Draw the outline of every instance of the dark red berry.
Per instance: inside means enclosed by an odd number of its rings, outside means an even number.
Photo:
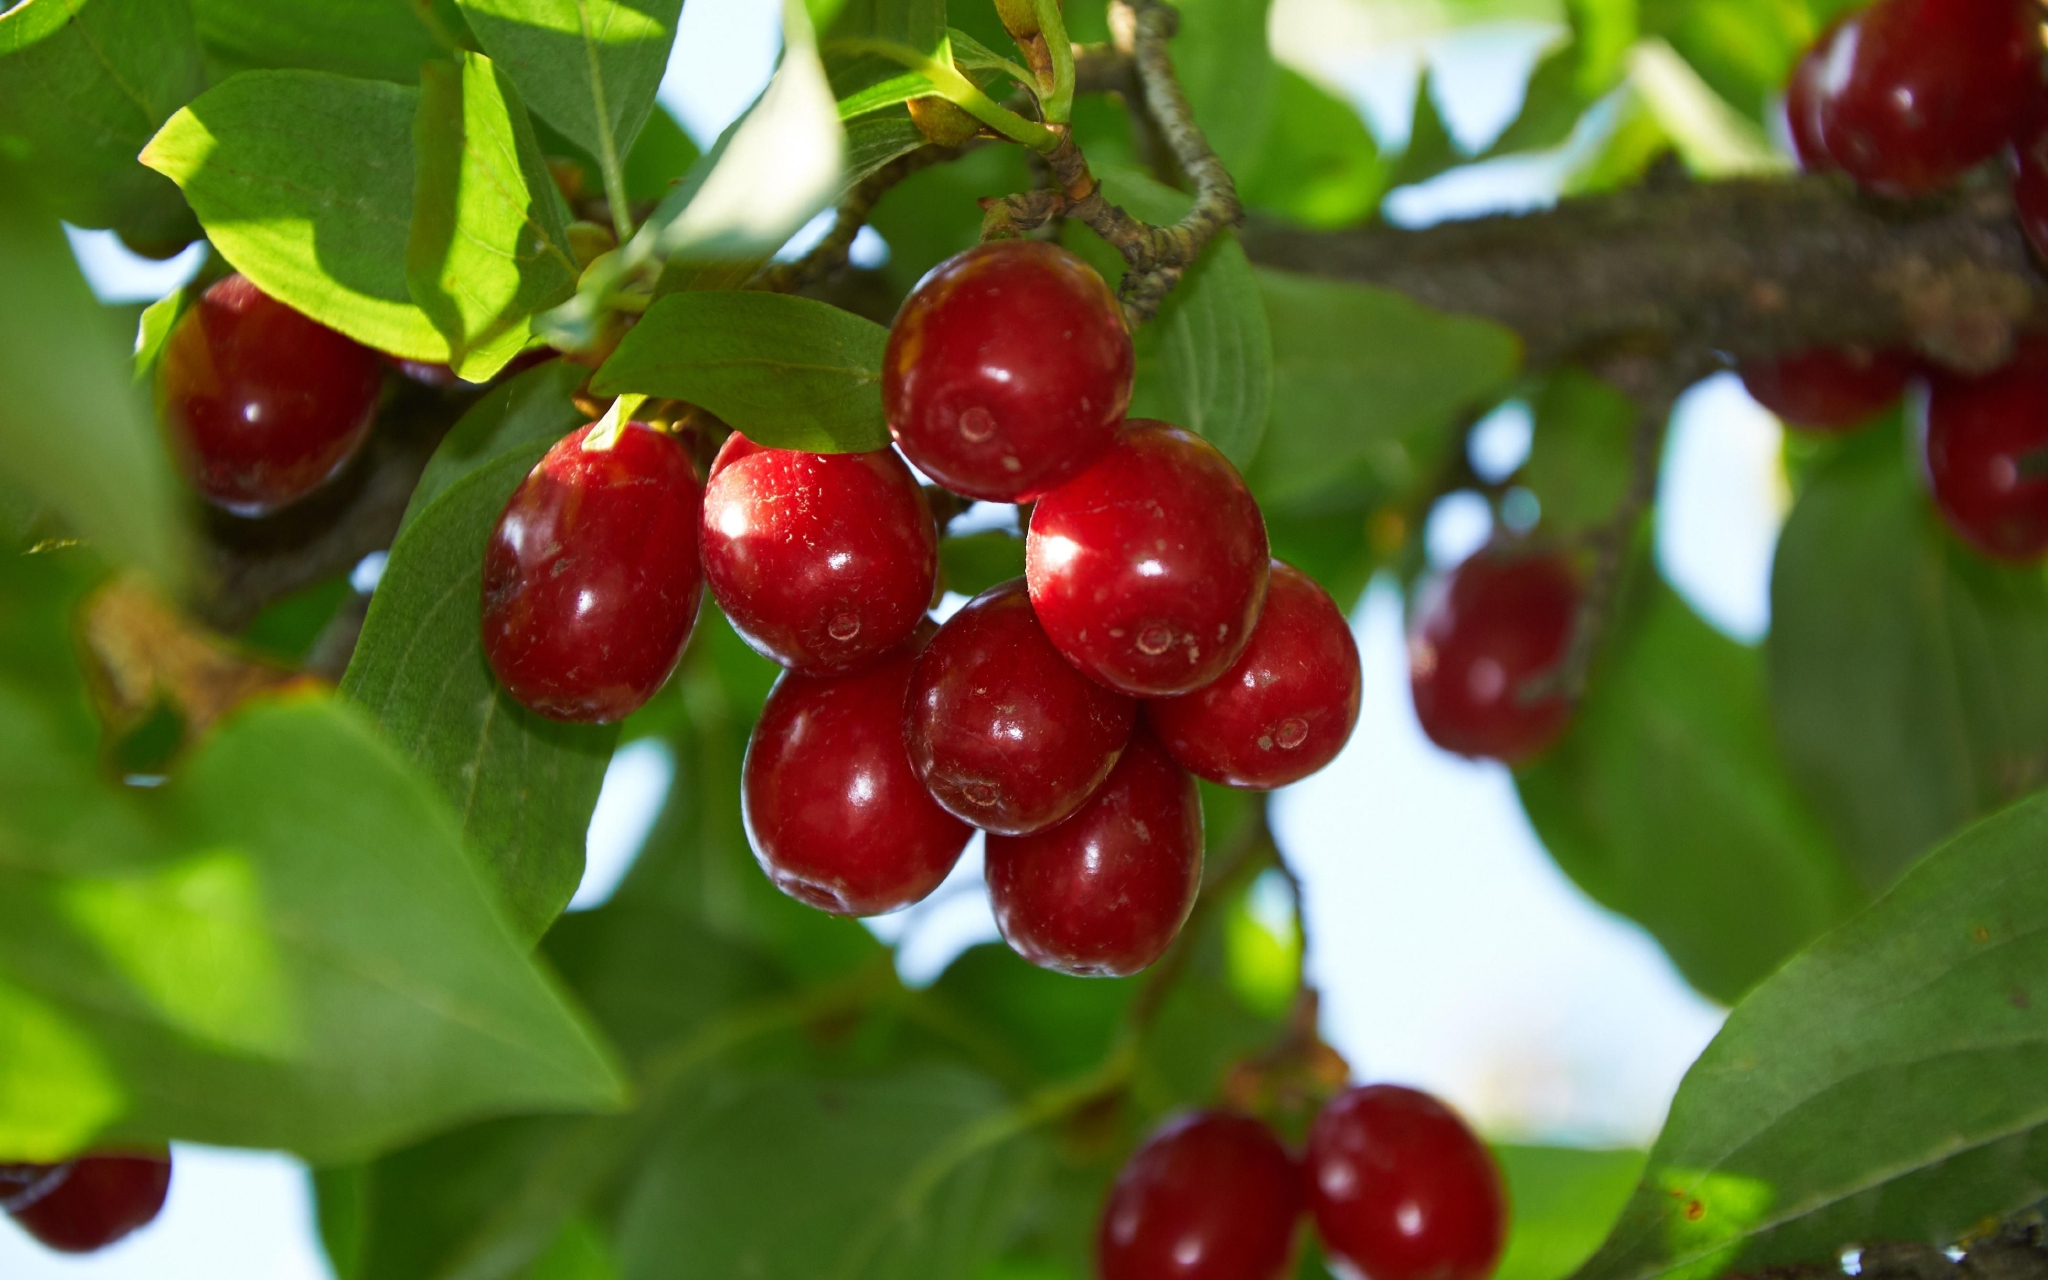
[[[10,1213],[25,1208],[60,1183],[70,1172],[71,1164],[0,1163],[0,1210]]]
[[[916,657],[913,645],[851,675],[816,677],[787,672],[777,680],[752,735],[745,760],[742,799],[747,835],[760,866],[783,892],[821,910],[848,915],[879,915],[911,905],[929,895],[952,869],[973,833],[969,826],[938,807],[912,769],[902,731],[906,692]]]
[[[1541,752],[1564,730],[1572,708],[1564,693],[1535,687],[1556,671],[1571,642],[1580,594],[1579,581],[1564,560],[1548,555],[1513,556],[1483,552],[1467,560],[1426,591],[1410,643],[1411,685],[1416,712],[1425,732],[1438,746],[1461,754],[1519,763]]]
[[[1826,172],[1838,168],[1827,150],[1821,127],[1822,81],[1829,49],[1838,28],[1838,24],[1830,26],[1798,60],[1786,88],[1785,107],[1788,130],[1801,167],[1808,172]]]
[[[1098,1235],[1098,1270],[1101,1280],[1277,1280],[1287,1272],[1296,1224],[1304,1208],[1299,1168],[1272,1131],[1259,1121],[1233,1113],[1213,1111],[1184,1116],[1157,1130],[1121,1169],[1107,1203]]]
[[[156,1219],[165,1202],[172,1172],[170,1154],[151,1157],[101,1156],[83,1158],[70,1165],[62,1178],[24,1206],[8,1212],[31,1235],[51,1249],[69,1253],[88,1253],[107,1247]]]
[[[206,500],[237,515],[260,517],[309,494],[342,468],[364,442],[374,419],[381,389],[381,361],[375,352],[271,299],[245,277],[235,273],[216,283],[178,320],[162,352],[157,372],[159,406],[176,454],[190,483]]]
[[[1829,44],[1818,83],[1820,136],[1828,156],[1862,185],[1888,195],[1909,196],[1935,191],[1997,152],[2021,126],[2040,83],[2040,45],[2028,22],[2031,5],[2015,0],[1884,0],[1846,19]]]
[[[1142,726],[1134,732],[1114,771],[1083,807],[1063,823],[1028,837],[990,834],[986,843],[986,875],[994,914],[1004,938],[1015,951],[1036,965],[1080,976],[1124,976],[1144,970],[1167,950],[1192,908],[1201,880],[1202,816],[1196,785]]]
[[[1147,701],[1146,718],[1174,759],[1197,775],[1227,786],[1267,790],[1301,780],[1330,763],[1348,740],[1359,714],[1361,691],[1360,659],[1350,629],[1334,601],[1311,577],[1275,559],[1263,609],[1246,650],[1220,679],[1189,694]]]
[[[1067,662],[1046,638],[1031,609],[1024,580],[1017,579],[986,591],[949,619],[918,659],[905,710],[905,735],[914,768],[941,805],[959,817],[989,831],[1018,836],[1046,829],[1073,814],[1109,775],[1130,736],[1136,712],[1135,702],[1092,681]]]
[[[482,576],[483,646],[494,672],[514,698],[542,714],[564,721],[608,723],[622,718],[654,696],[674,668],[695,623],[703,581],[697,546],[700,489],[685,451],[673,438],[641,423],[630,423],[608,448],[584,447],[596,424],[580,428],[552,447],[510,498],[486,546]]]
[[[788,668],[818,674],[849,670],[902,643],[917,628],[932,600],[937,571],[937,537],[930,508],[910,471],[891,449],[862,453],[818,454],[763,448],[735,432],[719,451],[706,487],[700,534],[706,581],[736,631],[759,653]]]
[[[1163,422],[1132,419],[1097,465],[1041,499],[1033,510],[1026,542],[1026,570],[1032,604],[1046,633],[1067,659],[1109,686],[1135,696],[1156,697],[1188,692],[1221,677],[1247,645],[1266,592],[1269,555],[1263,518],[1247,486],[1229,461],[1207,441]]]
[[[1976,379],[1941,372],[1931,379],[1924,434],[1924,464],[1937,507],[1954,532],[1986,555],[2012,561],[2030,561],[2048,551],[2048,339],[2022,339],[2012,361],[1998,372]]]
[[[1010,240],[979,244],[936,267],[906,300],[892,328],[885,358],[883,396],[891,432],[912,464],[950,490],[987,501],[1027,501],[1080,473],[1107,449],[1129,401],[1134,367],[1132,346],[1119,304],[1105,282],[1083,261],[1049,242]]]
[[[1744,362],[1739,371],[1750,396],[1790,425],[1824,431],[1838,431],[1863,425],[1898,401],[1917,369],[1911,357],[1901,352],[1874,352],[1860,348],[1818,348],[1774,360]]]
[[[1501,1177],[1490,1152],[1451,1110],[1429,1095],[1399,1086],[1379,1085],[1350,1089],[1326,1105],[1311,1126],[1304,1157],[1308,1203],[1326,1252],[1371,1280],[1485,1280],[1498,1261],[1507,1229],[1507,1205]]]
[[[2024,132],[2016,143],[2012,159],[2013,174],[2011,188],[2019,222],[2035,253],[2048,260],[2048,127],[2037,123]],[[2048,92],[2035,100],[2037,116],[2048,106]]]

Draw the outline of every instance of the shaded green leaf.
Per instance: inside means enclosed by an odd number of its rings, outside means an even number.
[[[627,195],[631,201],[658,201],[701,159],[701,152],[692,138],[668,111],[657,103],[625,161],[624,176]],[[590,153],[539,118],[530,118],[543,151],[548,157],[572,160],[581,171],[582,190],[593,195],[603,190],[602,168]]]
[[[2048,1006],[2038,998],[2048,965],[2048,872],[2039,853],[2048,836],[2048,798],[2037,797],[1979,824],[1922,860],[1886,897],[1803,953],[1738,1006],[1682,1083],[1641,1183],[1609,1239],[1578,1274],[1583,1280],[1712,1274],[1791,1262],[1833,1263],[1845,1241],[1917,1241],[1944,1246],[1980,1224],[2048,1196]]]
[[[930,93],[934,87],[925,75],[863,46],[881,41],[948,66],[954,65],[949,40],[945,0],[846,0],[820,38],[829,77],[841,116],[846,119]]]
[[[1544,534],[1563,539],[1611,521],[1630,484],[1630,449],[1638,414],[1633,402],[1610,384],[1577,368],[1565,368],[1547,378],[1531,406],[1534,424],[1529,457],[1518,473],[1518,482],[1538,497]]]
[[[1272,211],[1317,228],[1336,228],[1366,220],[1375,209],[1389,179],[1389,167],[1356,109],[1290,69],[1281,68],[1276,79],[1274,120],[1263,145],[1238,174],[1239,193],[1248,206]]]
[[[1947,535],[1903,457],[1899,433],[1879,427],[1860,434],[1812,478],[1783,531],[1772,575],[1772,628],[1766,645],[1772,712],[1789,763],[1842,851],[1869,889],[1884,889],[1917,856],[1973,819],[2048,781],[2048,583],[2036,569],[1990,564]]]
[[[448,57],[474,45],[455,0],[189,0],[217,80],[241,71],[264,69],[303,69],[410,84],[416,83],[423,61]]]
[[[1467,158],[1452,136],[1437,105],[1432,74],[1426,71],[1418,80],[1413,109],[1411,133],[1406,147],[1396,163],[1387,185],[1391,188],[1421,183],[1465,162]]]
[[[492,388],[469,409],[434,451],[414,488],[404,519],[407,525],[453,483],[510,452],[551,445],[587,420],[571,399],[588,375],[584,367],[555,359]]]
[[[1507,1182],[1511,1219],[1506,1247],[1492,1280],[1561,1280],[1586,1260],[1604,1239],[1639,1178],[1645,1162],[1644,1152],[1505,1145],[1493,1148]]]
[[[886,447],[889,439],[879,393],[887,330],[869,321],[813,300],[763,292],[688,291],[659,300],[597,373],[591,387],[601,397],[634,392],[685,400],[709,410],[758,443],[771,447],[821,452],[863,451]]]
[[[1215,152],[1233,173],[1255,166],[1273,123],[1281,71],[1267,45],[1268,14],[1273,0],[1186,0],[1176,6],[1181,16],[1172,50],[1175,69],[1196,119]]]
[[[989,530],[961,536],[949,536],[940,543],[940,561],[945,589],[973,597],[997,584],[1022,576],[1024,571],[1024,544],[1021,538],[999,530]]]

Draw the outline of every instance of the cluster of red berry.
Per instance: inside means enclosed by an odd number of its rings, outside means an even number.
[[[1490,1152],[1449,1108],[1426,1094],[1393,1085],[1350,1088],[1325,1105],[1312,1123],[1299,1162],[1265,1123],[1225,1110],[1199,1113],[1166,1124],[1123,1166],[1100,1222],[1096,1253],[1101,1280],[1277,1280],[1289,1274],[1298,1222],[1306,1208],[1326,1253],[1349,1273],[1378,1280],[1484,1280],[1499,1259],[1507,1229],[1507,1208],[1500,1174]]]
[[[0,1164],[0,1208],[28,1233],[48,1248],[69,1253],[86,1253],[105,1248],[156,1219],[165,1202],[171,1177],[171,1159],[167,1152],[158,1156],[90,1156],[60,1164]]]

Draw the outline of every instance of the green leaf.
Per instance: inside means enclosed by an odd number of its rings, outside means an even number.
[[[569,375],[559,366],[543,366],[479,404],[429,465],[436,492],[410,510],[372,603],[341,691],[371,713],[390,740],[417,761],[456,807],[464,836],[492,871],[518,932],[532,941],[565,907],[581,879],[586,829],[618,731],[617,727],[558,724],[527,710],[498,686],[482,653],[480,628],[481,568],[485,544],[508,498],[557,437],[581,420],[573,406],[552,398]]]
[[[474,45],[454,0],[189,0],[217,80],[240,71],[263,69],[303,69],[410,84],[416,83],[422,62],[448,57]]]
[[[1396,293],[1260,268],[1255,271],[1270,322],[1274,360],[1274,391],[1265,442],[1247,474],[1263,504],[1309,508],[1337,497],[1355,506],[1361,493],[1396,494],[1419,482],[1454,443],[1452,430],[1460,414],[1496,395],[1519,369],[1522,348],[1514,333],[1487,322],[1435,313]]]
[[[589,420],[571,399],[589,375],[584,367],[554,359],[492,388],[470,408],[431,455],[413,492],[403,520],[407,526],[453,483],[511,452],[549,446]]]
[[[1400,157],[1388,182],[1390,188],[1421,183],[1465,162],[1467,158],[1452,136],[1436,103],[1433,75],[1426,70],[1418,80],[1413,110],[1411,133],[1405,150]]]
[[[0,379],[10,391],[0,405],[0,477],[54,511],[76,532],[108,556],[138,565],[172,588],[183,584],[187,569],[188,537],[180,518],[182,500],[160,437],[134,384],[115,320],[91,296],[59,224],[34,207],[13,166],[0,159],[0,280],[6,281],[7,304],[0,307]]]
[[[430,63],[424,67],[413,136],[417,170],[406,272],[414,301],[431,317],[449,344],[451,365],[467,380],[487,381],[534,338],[530,317],[572,295],[580,271],[568,247],[565,226],[569,218],[516,92],[489,59],[469,53],[460,64]]]
[[[1567,736],[1516,780],[1536,832],[1562,868],[1598,902],[1645,925],[1697,989],[1730,1004],[1810,941],[1859,906],[1863,895],[1789,780],[1770,730],[1759,655],[1701,621],[1644,563],[1632,587],[1627,616],[1611,637]]]
[[[1274,353],[1265,310],[1251,266],[1235,236],[1226,233],[1212,243],[1171,293],[1155,319],[1134,335],[1139,367],[1131,412],[1135,416],[1154,416],[1170,420],[1209,439],[1242,469],[1256,453],[1266,424],[1272,390]],[[1140,218],[1158,225],[1177,221],[1191,208],[1192,199],[1137,172],[1104,165],[1096,172],[1108,197]],[[1095,258],[1113,284],[1121,278],[1120,263],[1089,235]]]
[[[988,530],[967,535],[946,537],[940,544],[940,560],[945,589],[973,597],[999,583],[1022,576],[1024,571],[1024,545],[1022,539],[1000,530]]]
[[[2039,854],[2048,835],[2048,797],[2036,797],[1977,825],[1925,858],[1883,899],[1801,955],[1739,1005],[1681,1085],[1642,1182],[1602,1250],[1577,1274],[1583,1280],[1628,1280],[1659,1275],[1706,1276],[1796,1261],[1831,1264],[1847,1241],[1918,1241],[1939,1245],[2048,1196],[2044,1124],[2048,1109],[2048,1004],[2039,999],[2048,965],[2048,871]]]
[[[606,172],[620,172],[651,110],[673,46],[682,0],[460,0],[464,14],[482,47],[510,78],[529,107],[595,157]]]
[[[1391,175],[1375,140],[1354,108],[1290,69],[1281,68],[1276,79],[1273,121],[1263,145],[1238,176],[1239,193],[1248,206],[1269,210],[1317,228],[1336,228],[1361,222],[1372,215]]]
[[[1506,1178],[1511,1219],[1507,1246],[1491,1280],[1562,1280],[1593,1254],[1607,1234],[1639,1178],[1645,1162],[1645,1152],[1505,1145],[1492,1148]]]
[[[164,344],[184,310],[186,290],[182,286],[144,308],[138,321],[134,359],[135,381],[146,382],[153,373]]]
[[[879,391],[887,330],[869,321],[814,300],[763,292],[689,291],[662,298],[647,312],[593,379],[592,391],[599,396],[638,393],[685,400],[701,406],[764,446],[819,452],[865,451],[886,447],[889,439]]]
[[[645,1280],[678,1276],[803,1276],[831,1280],[915,1276],[922,1280],[970,1280],[999,1250],[1041,1164],[1034,1144],[1024,1139],[969,1145],[1002,1111],[1002,1095],[980,1078],[951,1069],[925,1068],[869,1079],[761,1078],[746,1082],[721,1104],[671,1130],[621,1210],[617,1243],[623,1278]]]
[[[1792,172],[1796,168],[1791,157],[1771,145],[1755,117],[1742,115],[1700,78],[1698,72],[1667,43],[1654,37],[1641,40],[1628,54],[1629,84],[1671,139],[1692,173],[1713,178]]]
[[[1611,521],[1630,484],[1630,449],[1638,414],[1633,402],[1612,385],[1581,370],[1568,366],[1546,379],[1532,406],[1534,429],[1529,457],[1519,472],[1519,483],[1534,493],[1538,500],[1545,536],[1571,537]]]
[[[885,42],[948,66],[954,65],[947,24],[946,0],[847,0],[821,38],[828,74],[841,117],[847,119],[931,93],[934,87],[926,75],[868,49],[848,49],[849,42]]]
[[[1905,461],[1899,432],[1876,428],[1861,433],[1811,479],[1779,539],[1772,579],[1772,626],[1766,649],[1773,716],[1790,765],[1844,854],[1868,887],[1881,890],[1925,850],[1975,818],[2048,781],[2048,584],[2036,568],[1990,564],[1947,535]]]
[[[142,153],[142,161],[178,182],[218,251],[265,292],[301,312],[374,348],[408,359],[446,363],[449,347],[429,316],[412,301],[406,274],[415,167],[412,133],[420,94],[416,89],[310,71],[245,72],[215,87],[173,116]]]
[[[1267,45],[1268,14],[1273,0],[1186,0],[1176,6],[1181,18],[1172,46],[1174,66],[1195,117],[1216,154],[1232,173],[1255,166],[1274,120],[1280,70]]]
[[[61,218],[81,226],[118,229],[136,240],[175,248],[193,237],[192,217],[168,182],[136,163],[135,155],[171,114],[206,87],[201,49],[186,5],[155,0],[28,0],[0,14],[0,154],[21,164],[9,182],[27,182]]]
[[[656,104],[625,162],[625,188],[631,201],[659,201],[702,156],[693,139],[666,109]],[[583,190],[593,194],[603,191],[602,170],[596,159],[576,143],[535,117],[530,119],[543,152],[549,157],[572,160],[582,171]]]
[[[1781,92],[1795,60],[1819,31],[1818,11],[1831,11],[1842,6],[1827,0],[1822,3],[1781,3],[1777,0],[1639,0],[1642,34],[1666,40],[1720,97],[1751,121],[1760,119],[1767,105]]]

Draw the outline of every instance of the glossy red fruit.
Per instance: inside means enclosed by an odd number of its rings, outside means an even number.
[[[1115,296],[1092,267],[1047,241],[1008,240],[983,243],[942,263],[917,286],[894,321],[885,357],[883,397],[891,432],[912,464],[950,490],[982,500],[1026,501],[1080,473],[1108,448],[1129,401],[1134,367],[1131,341]]]
[[[1555,670],[1570,646],[1581,589],[1574,573],[1563,560],[1546,555],[1513,556],[1483,552],[1467,560],[1426,591],[1410,642],[1411,688],[1417,715],[1425,732],[1438,746],[1461,754],[1518,763],[1538,754],[1561,734],[1570,716],[1570,702],[1561,692],[1538,693],[1530,687]]]
[[[937,535],[930,509],[912,474],[892,450],[827,455],[764,448],[735,433],[721,446],[706,487],[700,534],[706,581],[736,631],[756,651],[787,668],[817,674],[851,670],[904,642],[918,626],[931,602],[937,573]]]
[[[2037,123],[2025,131],[2016,143],[2012,159],[2012,193],[2019,222],[2035,253],[2048,261],[2048,128]],[[2044,93],[2034,104],[2037,117],[2048,111],[2048,93]]]
[[[62,1179],[24,1207],[10,1210],[11,1216],[32,1236],[49,1248],[68,1253],[86,1253],[105,1248],[156,1219],[165,1202],[173,1168],[168,1152],[156,1157],[99,1156],[83,1158],[71,1164]]]
[[[1245,650],[1265,596],[1270,565],[1264,519],[1241,475],[1217,449],[1197,436],[1162,422],[1132,419],[1104,458],[1079,477],[1042,498],[1033,510],[1026,542],[1026,570],[1032,604],[1049,638],[1070,661],[1103,683],[1137,697],[1158,697],[1188,692],[1218,679]]]
[[[216,283],[178,320],[160,355],[157,372],[158,404],[175,453],[190,483],[206,500],[237,515],[260,517],[307,495],[340,470],[361,446],[372,426],[381,391],[381,361],[375,352],[272,299],[237,273]]]
[[[1349,1089],[1325,1106],[1311,1126],[1304,1157],[1309,1207],[1326,1252],[1373,1280],[1485,1280],[1498,1261],[1507,1229],[1507,1204],[1500,1174],[1490,1152],[1452,1110],[1427,1094],[1390,1084]]]
[[[1361,693],[1360,658],[1348,624],[1332,599],[1310,576],[1274,559],[1264,607],[1246,650],[1222,677],[1201,689],[1176,697],[1149,700],[1145,705],[1146,719],[1174,759],[1199,776],[1227,786],[1268,790],[1301,780],[1328,764],[1347,742],[1358,718]]]
[[[630,423],[608,449],[584,447],[596,423],[577,429],[552,448],[510,497],[486,547],[482,576],[483,648],[495,673],[513,697],[543,715],[565,721],[606,723],[621,719],[653,697],[674,668],[695,623],[703,585],[697,543],[700,489],[685,450],[671,437],[640,423]]]
[[[916,652],[907,648],[851,675],[814,677],[785,672],[774,686],[751,738],[745,761],[742,795],[746,832],[758,862],[781,891],[821,910],[848,915],[878,915],[912,905],[932,892],[953,868],[972,834],[972,828],[938,807],[912,769],[902,732],[905,699]]]
[[[2029,22],[2030,5],[2018,0],[1882,0],[1845,20],[1829,44],[1819,79],[1819,134],[1827,154],[1862,185],[1885,194],[1907,197],[1936,191],[1973,166],[1993,156],[2021,126],[2040,83],[2040,46]]]
[[[1994,374],[1974,379],[1943,373],[1931,379],[1923,439],[1925,468],[1938,510],[1955,533],[1987,556],[2023,562],[2048,553],[2048,339],[2023,339],[2011,363]]]
[[[1866,349],[1818,348],[1775,360],[1745,362],[1738,371],[1751,396],[1789,425],[1824,431],[1838,431],[1863,425],[1898,401],[1916,371],[1916,363],[1903,352],[1873,352]]]
[[[1115,769],[1091,799],[1068,820],[1046,831],[1026,836],[989,835],[986,844],[986,875],[995,918],[1008,945],[1035,965],[1079,976],[1127,976],[1148,967],[1167,950],[1191,909],[1201,882],[1202,818],[1197,786],[1143,727],[1135,731]]]
[[[1299,1168],[1272,1131],[1256,1119],[1213,1110],[1178,1118],[1156,1131],[1122,1168],[1111,1192],[1098,1233],[1098,1274],[1102,1280],[1277,1280],[1287,1272],[1296,1224],[1304,1208]]]
[[[1786,88],[1785,109],[1788,129],[1797,159],[1806,172],[1826,172],[1838,168],[1827,150],[1821,127],[1822,83],[1828,53],[1839,23],[1828,28],[1798,60]]]
[[[948,620],[918,659],[905,710],[905,735],[913,765],[936,800],[951,813],[989,831],[1016,836],[1043,830],[1074,814],[1110,773],[1130,736],[1136,713],[1136,702],[1095,683],[1066,661],[1046,638],[1031,609],[1024,581],[1018,578],[985,591]]]

